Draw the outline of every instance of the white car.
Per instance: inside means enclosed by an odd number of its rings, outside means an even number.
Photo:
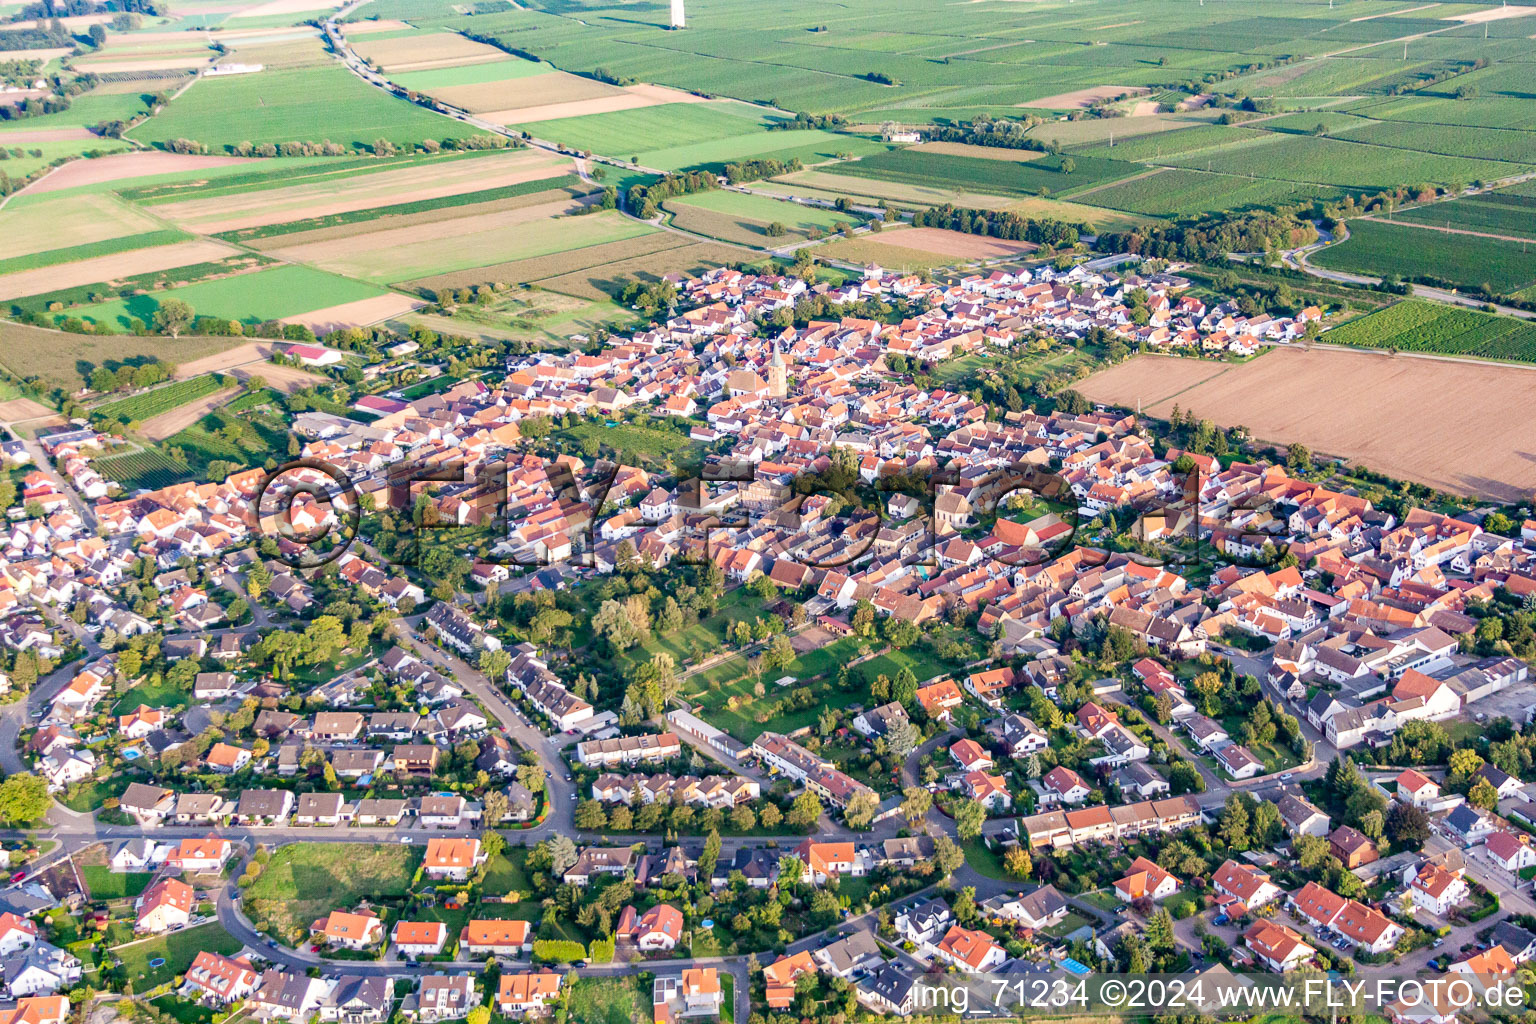
[[[402,844],[412,844],[414,841],[414,837],[407,835],[405,836],[401,836],[399,842]]]

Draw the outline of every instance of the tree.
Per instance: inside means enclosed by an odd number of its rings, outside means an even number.
[[[975,901],[975,887],[965,886],[953,903],[952,912],[957,921],[964,925],[968,925],[979,916]]]
[[[587,799],[579,802],[575,811],[574,822],[576,828],[585,831],[599,831],[606,825],[606,814],[601,804],[597,800]]]
[[[1497,805],[1499,799],[1497,790],[1487,778],[1478,778],[1477,782],[1472,786],[1467,795],[1468,802],[1475,807],[1485,810],[1493,810]]]
[[[958,835],[962,843],[971,841],[980,837],[986,818],[986,809],[979,802],[970,799],[960,804],[956,809],[954,815]]]
[[[486,825],[493,828],[505,818],[508,808],[508,800],[506,795],[502,790],[494,789],[485,793],[483,800],[483,819]]]
[[[927,814],[932,805],[932,793],[923,786],[911,786],[904,789],[901,810],[902,814],[911,825],[916,826]]]
[[[174,339],[191,325],[195,317],[195,309],[182,299],[167,298],[161,301],[152,318],[155,329],[162,334],[170,334]]]
[[[571,838],[563,835],[558,835],[547,841],[547,854],[549,858],[551,873],[557,876],[563,876],[564,872],[576,863],[578,856],[575,845]]]
[[[703,852],[698,861],[698,878],[705,879],[712,877],[721,849],[721,841],[718,831],[711,831],[706,841]]]
[[[759,815],[760,821],[763,827],[771,830],[777,828],[783,820],[783,815],[778,806],[772,803],[766,803]]]
[[[819,799],[813,792],[805,791],[795,798],[786,819],[791,826],[802,827],[814,824],[822,814],[823,808]]]
[[[878,801],[873,792],[861,789],[850,798],[844,812],[844,819],[851,828],[863,829],[869,826],[879,808]]]
[[[1249,847],[1249,813],[1239,794],[1233,793],[1227,799],[1219,818],[1219,831],[1223,842],[1233,850],[1242,851]]]
[[[490,1024],[491,1014],[490,1008],[483,1005],[473,1007],[466,1016],[466,1024]]]
[[[1463,748],[1453,751],[1448,759],[1449,775],[1448,781],[1451,788],[1459,789],[1470,784],[1470,779],[1484,763],[1483,758],[1475,750]]]
[[[887,748],[898,758],[904,759],[918,747],[920,742],[920,734],[915,725],[909,719],[898,723],[889,730],[884,737]]]
[[[1395,846],[1419,850],[1430,835],[1430,823],[1428,815],[1423,809],[1398,801],[1394,800],[1385,820],[1386,833]]]
[[[1146,923],[1146,939],[1149,945],[1155,952],[1162,953],[1172,952],[1175,947],[1175,941],[1172,917],[1166,908],[1159,908]]]
[[[1013,846],[1008,849],[1003,858],[1004,867],[1008,874],[1019,879],[1027,879],[1031,876],[1033,868],[1031,859],[1027,851],[1020,846]]]
[[[941,835],[935,838],[934,862],[938,868],[942,877],[947,878],[956,870],[965,863],[964,853],[947,835]]]
[[[54,801],[43,778],[29,773],[22,773],[8,777],[0,785],[0,820],[8,824],[27,824],[40,821],[45,818]]]

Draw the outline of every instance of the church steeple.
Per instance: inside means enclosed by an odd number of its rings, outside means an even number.
[[[768,367],[767,378],[769,393],[771,397],[781,399],[787,396],[787,365],[782,355],[778,340],[775,338],[773,354]]]

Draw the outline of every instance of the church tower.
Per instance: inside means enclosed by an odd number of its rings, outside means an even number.
[[[777,342],[775,342],[773,355],[768,367],[767,376],[768,389],[770,396],[776,399],[784,399],[787,395],[787,365],[781,353]]]

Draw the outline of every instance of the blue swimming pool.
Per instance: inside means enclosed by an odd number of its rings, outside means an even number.
[[[1061,963],[1063,968],[1070,973],[1077,975],[1087,975],[1091,973],[1090,968],[1069,957],[1063,959]]]

